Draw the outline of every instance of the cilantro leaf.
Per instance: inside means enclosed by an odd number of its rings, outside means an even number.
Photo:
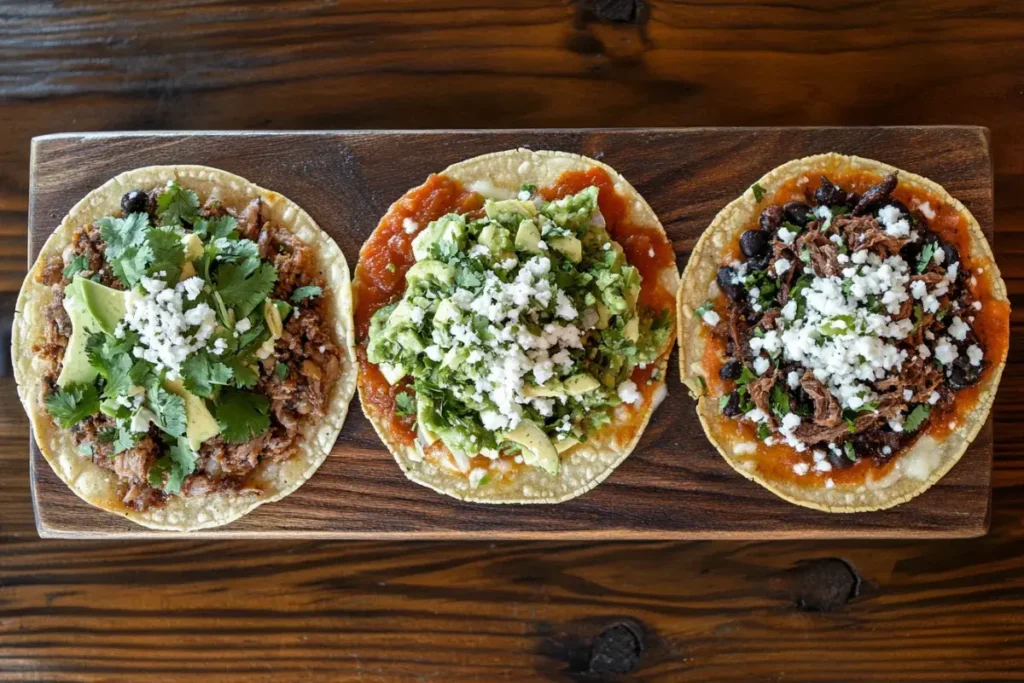
[[[118,454],[134,447],[142,437],[144,433],[133,432],[127,425],[127,421],[119,421],[113,440],[114,447],[113,454]]]
[[[90,335],[87,344],[87,354],[90,364],[98,370],[105,383],[102,396],[108,399],[128,395],[132,388],[143,384],[149,369],[145,362],[141,360],[133,362],[128,347],[101,333]]]
[[[186,222],[191,224],[196,218],[198,214],[199,201],[198,196],[194,191],[182,188],[176,181],[172,181],[162,193],[157,197],[157,212],[163,225],[181,225]]]
[[[70,280],[77,274],[88,269],[89,265],[87,256],[83,254],[73,256],[71,261],[63,270],[62,274],[64,278]]]
[[[396,414],[402,417],[408,417],[414,415],[416,411],[415,400],[410,394],[403,392],[395,395]]]
[[[275,374],[279,380],[286,380],[290,373],[288,365],[282,362],[278,362],[275,366],[274,370]]]
[[[173,436],[184,436],[187,423],[184,401],[181,397],[163,388],[154,377],[146,391],[148,408],[157,416],[155,422],[161,430]]]
[[[201,397],[209,397],[213,393],[215,385],[227,385],[233,377],[232,369],[222,362],[215,361],[206,353],[196,353],[188,357],[182,365],[182,375],[185,388],[192,393]]]
[[[219,267],[215,276],[217,288],[225,305],[234,308],[238,319],[246,317],[269,296],[277,280],[278,274],[276,268],[268,263],[261,263],[258,258],[252,257],[239,264],[225,264]]]
[[[167,453],[156,461],[150,469],[148,476],[150,484],[157,488],[162,488],[166,493],[176,494],[180,492],[184,480],[195,471],[197,456],[184,437],[179,437],[174,442],[169,444]]]
[[[184,247],[179,234],[172,229],[164,228],[157,228],[149,231],[145,238],[151,254],[148,269],[149,274],[166,273],[161,277],[172,283],[178,280],[184,260]]]
[[[757,428],[757,432],[756,436],[761,442],[768,438],[771,434],[771,430],[769,426],[764,422],[759,422]]]
[[[101,237],[106,244],[105,256],[108,262],[112,262],[118,259],[129,249],[140,246],[144,241],[146,234],[150,230],[149,216],[144,213],[134,213],[122,218],[105,217],[97,221]]]
[[[930,415],[930,406],[923,404],[918,404],[906,419],[903,426],[904,432],[913,432],[919,429],[921,426]]]
[[[694,315],[698,317],[702,317],[706,313],[712,310],[714,306],[714,302],[710,300],[706,301],[699,307],[694,311]]]
[[[232,384],[237,387],[244,388],[249,388],[255,385],[259,379],[257,372],[253,370],[245,363],[239,357],[224,361],[232,373]]]
[[[761,202],[766,192],[757,182],[751,186],[756,202],[759,203]]]
[[[91,384],[69,384],[63,389],[48,394],[44,401],[45,405],[51,416],[60,427],[67,429],[93,414],[99,412],[99,397],[96,387]]]
[[[215,406],[215,416],[221,428],[223,438],[229,442],[244,442],[268,430],[270,425],[268,399],[262,394],[230,388],[226,388],[221,394]]]
[[[237,239],[233,241],[223,238],[217,238],[213,243],[217,260],[227,263],[236,263],[244,261],[248,259],[258,257],[259,253],[258,245],[253,241],[246,239]]]
[[[724,410],[730,400],[730,394],[723,394],[719,399],[718,404],[720,410]]]
[[[205,241],[221,238],[227,240],[237,239],[237,221],[233,216],[226,215],[218,218],[208,219],[199,219],[194,222],[194,231],[196,235]]]
[[[933,243],[927,243],[923,247],[916,264],[916,269],[918,273],[924,273],[934,256],[936,249],[936,245]]]
[[[856,463],[857,457],[855,448],[852,442],[848,441],[844,444],[844,451],[847,458],[852,461]]]
[[[770,397],[772,412],[779,417],[783,417],[790,412],[790,399],[788,394],[779,384],[775,384]]]

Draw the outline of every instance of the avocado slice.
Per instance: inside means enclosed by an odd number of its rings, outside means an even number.
[[[442,284],[449,285],[453,283],[455,279],[455,271],[453,267],[441,261],[430,259],[425,259],[416,263],[410,267],[406,274],[406,278],[407,282],[410,287],[419,281],[429,279],[433,279]]]
[[[186,390],[180,381],[165,380],[164,385],[167,390],[181,397],[184,401],[187,421],[186,428],[186,439],[193,450],[198,451],[202,443],[220,433],[220,426],[207,407],[204,400]]]
[[[204,246],[200,237],[194,233],[188,233],[182,237],[182,242],[184,249],[185,260],[190,261],[202,258],[204,254]]]
[[[639,317],[633,317],[627,321],[623,329],[623,334],[626,339],[631,342],[637,342],[639,338]]]
[[[544,432],[535,424],[528,420],[524,420],[514,429],[500,435],[501,439],[517,443],[523,447],[523,459],[525,464],[540,467],[552,475],[557,474],[560,463],[558,451]]]
[[[456,251],[463,251],[466,235],[465,216],[458,214],[449,214],[431,223],[413,239],[412,246],[414,255],[417,261],[422,261],[430,258],[431,247],[436,243],[443,241],[451,243]]]
[[[527,219],[520,222],[515,238],[515,248],[521,251],[540,252],[539,243],[541,239],[540,231],[535,222]]]
[[[538,211],[536,205],[531,201],[521,201],[517,199],[507,199],[498,201],[488,200],[485,204],[484,210],[487,217],[492,220],[498,220],[498,218],[519,216],[532,217],[537,215]]]
[[[577,264],[581,262],[582,258],[582,244],[579,239],[572,237],[558,237],[547,240],[548,244],[554,249],[560,252],[572,263]]]
[[[382,374],[389,384],[394,385],[404,377],[407,375],[406,371],[402,366],[385,363],[380,363],[378,366]]]
[[[570,377],[564,381],[565,393],[569,395],[578,395],[592,391],[602,386],[597,379],[590,375],[585,373],[581,373]]]
[[[72,332],[65,350],[61,371],[57,379],[58,386],[63,387],[69,384],[92,382],[98,375],[98,370],[90,364],[86,349],[89,336],[101,330],[111,334],[125,314],[124,292],[110,288],[77,275],[65,289],[64,307],[72,324]]]
[[[117,325],[124,317],[126,313],[125,292],[111,288],[85,278],[75,277],[79,284],[79,290],[86,307],[102,330],[109,334],[113,334]]]

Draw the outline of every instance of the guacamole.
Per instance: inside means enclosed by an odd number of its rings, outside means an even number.
[[[560,455],[609,422],[616,405],[641,401],[640,389],[630,379],[634,367],[655,362],[671,336],[670,314],[637,306],[642,277],[606,229],[595,185],[556,201],[544,201],[533,186],[524,186],[515,199],[487,200],[482,210],[466,214],[450,213],[429,224],[411,243],[415,262],[406,273],[406,289],[401,299],[376,311],[370,323],[367,359],[378,365],[388,382],[404,387],[396,401],[396,410],[416,414],[420,451],[440,439],[463,472],[468,472],[472,456],[505,457],[556,474]]]

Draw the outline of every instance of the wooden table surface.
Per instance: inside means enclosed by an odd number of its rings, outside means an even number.
[[[1015,412],[1024,402],[1024,365],[1020,347],[1024,305],[1024,4],[948,0],[778,3],[624,1],[483,3],[469,0],[228,2],[81,0],[61,3],[0,0],[0,296],[6,322],[25,267],[29,140],[35,134],[81,130],[793,125],[976,124],[991,128],[995,176],[996,253],[1016,308],[1010,358],[995,410],[995,487],[990,535],[963,541],[612,543],[149,542],[41,541],[35,532],[28,484],[27,427],[10,378],[0,384],[0,680],[152,681],[459,680],[598,680],[629,668],[637,681],[1024,681],[1024,423]]]

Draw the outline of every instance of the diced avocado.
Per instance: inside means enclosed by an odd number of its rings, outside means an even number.
[[[87,308],[103,331],[112,335],[117,325],[126,315],[125,291],[116,290],[85,278],[75,277],[79,284],[79,291]]]
[[[515,239],[515,246],[518,251],[539,252],[539,244],[541,237],[539,229],[534,221],[530,220],[524,220],[520,222]]]
[[[408,299],[402,299],[391,313],[387,320],[384,331],[387,333],[393,328],[411,321],[412,317],[413,306]]]
[[[530,201],[521,201],[517,199],[509,199],[505,200],[497,201],[488,200],[485,204],[485,214],[492,220],[496,220],[503,219],[508,220],[518,216],[524,216],[530,218],[537,215],[538,212],[535,204]]]
[[[186,427],[186,437],[192,449],[198,451],[202,443],[220,433],[219,424],[210,412],[203,399],[186,390],[180,381],[165,380],[164,385],[167,390],[181,397],[184,401],[187,422]]]
[[[395,336],[396,342],[401,346],[414,353],[422,353],[425,347],[417,334],[412,330],[408,329],[404,329],[397,332]]]
[[[402,366],[385,363],[380,363],[378,366],[385,379],[392,385],[396,384],[399,381],[406,376],[407,372]]]
[[[203,257],[204,253],[204,246],[201,239],[195,233],[188,233],[182,237],[182,242],[184,249],[184,257],[186,261],[192,261]]]
[[[581,373],[568,378],[564,382],[565,392],[569,395],[578,395],[592,391],[600,387],[600,383],[597,379],[590,375],[585,373]]]
[[[565,437],[557,440],[554,444],[556,451],[561,454],[579,444],[579,440],[573,437]]]
[[[523,396],[529,398],[552,397],[560,397],[566,395],[566,390],[562,383],[556,380],[551,380],[540,386],[530,385],[524,385],[522,389]]]
[[[61,370],[56,383],[62,387],[72,383],[90,383],[98,376],[98,370],[90,364],[86,350],[89,336],[102,330],[111,334],[125,314],[124,292],[107,287],[77,275],[65,290],[63,305],[72,324],[72,331],[66,347]]]
[[[611,315],[611,314],[608,308],[602,302],[598,301],[595,306],[598,314],[598,321],[596,327],[600,330],[607,329]]]
[[[579,239],[572,237],[560,237],[547,240],[548,244],[554,249],[561,253],[573,263],[576,264],[582,260],[582,244]]]
[[[427,445],[431,445],[437,441],[439,437],[431,428],[437,421],[437,414],[432,400],[425,396],[421,395],[417,395],[417,424],[420,434]]]
[[[445,285],[449,285],[454,282],[455,276],[455,269],[451,266],[443,262],[432,259],[426,259],[417,262],[409,268],[406,274],[406,279],[409,287],[422,280],[433,279],[438,282]]]
[[[443,299],[438,305],[434,315],[434,322],[435,326],[447,322],[459,319],[461,315],[458,308],[449,299]]]
[[[515,429],[500,435],[502,439],[516,443],[523,447],[523,459],[525,464],[542,468],[553,476],[558,472],[560,461],[558,452],[545,433],[535,424],[528,420],[524,420]]]
[[[194,265],[191,261],[187,261],[183,263],[181,268],[181,272],[179,276],[179,281],[185,280],[195,276],[197,272]]]
[[[459,214],[448,214],[431,223],[413,239],[412,245],[414,255],[418,261],[429,259],[431,255],[431,249],[435,244],[444,243],[455,252],[463,251],[465,246],[466,228],[464,216]]]
[[[628,320],[625,325],[623,330],[623,334],[626,339],[631,342],[637,342],[639,338],[639,317],[633,317]]]

